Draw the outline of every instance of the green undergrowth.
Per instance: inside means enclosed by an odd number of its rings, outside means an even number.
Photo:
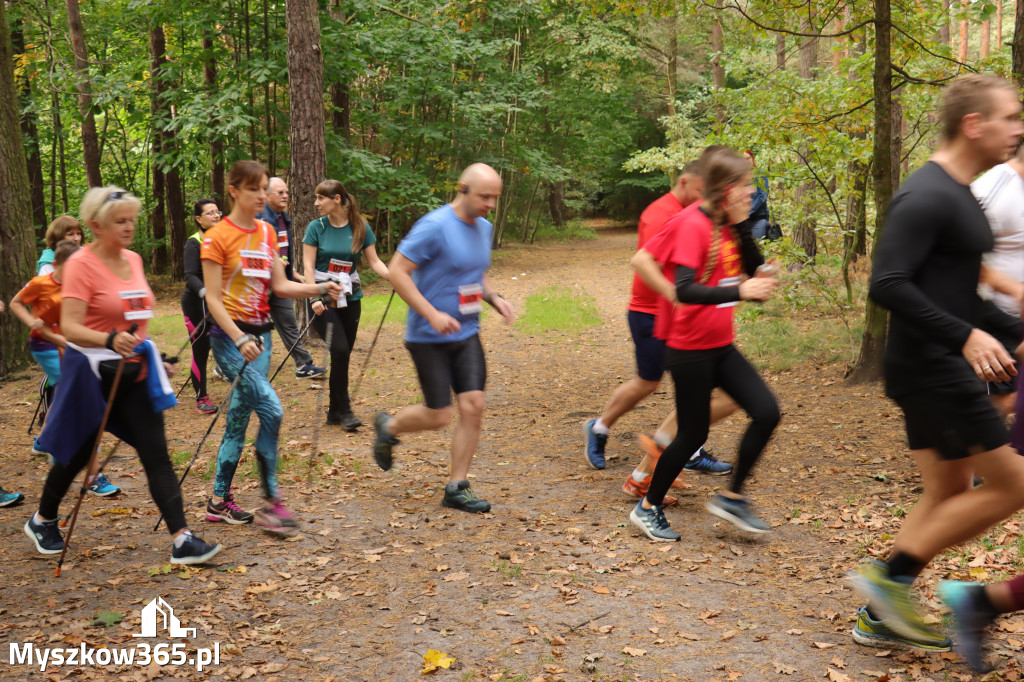
[[[550,286],[529,295],[526,300],[523,313],[516,323],[517,327],[528,333],[544,334],[549,332],[568,333],[575,333],[597,325],[602,321],[593,297],[574,290],[568,287]]]

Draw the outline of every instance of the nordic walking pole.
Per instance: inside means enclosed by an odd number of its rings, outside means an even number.
[[[40,396],[31,421],[26,434],[30,435],[35,423],[41,408],[44,399],[44,395],[41,390]],[[46,380],[44,374],[44,381]]]
[[[112,407],[123,371],[126,359],[122,356],[118,363],[111,389],[91,453],[89,463],[85,473],[79,495],[73,510],[69,526],[55,572],[55,577],[59,577],[64,560],[76,522],[80,507],[87,490],[90,479],[95,473],[100,444]],[[133,323],[128,332],[133,335],[138,325]]]
[[[180,356],[186,347],[192,345],[197,338],[202,335],[203,328],[207,321],[211,317],[211,313],[207,312],[200,322],[188,336],[186,341],[175,355],[165,358],[165,361],[175,365],[178,361]],[[187,377],[186,380],[175,395],[176,400],[190,381],[191,377]]]
[[[309,469],[307,478],[308,482],[312,482],[312,477],[314,464],[318,456],[318,439],[320,427],[320,417],[322,406],[324,389],[322,387],[317,396],[315,417],[311,447],[311,455],[309,461]],[[334,330],[334,321],[327,322],[325,336],[326,354],[324,366],[329,367],[331,346]],[[326,390],[330,391],[329,382]]]
[[[221,414],[225,412],[242,375],[242,374],[250,362],[245,361],[238,373],[232,381],[228,392],[219,410],[215,415],[202,439],[198,445],[192,457],[178,482],[179,490],[193,465],[196,460],[201,449]],[[155,532],[159,527],[163,519],[163,515],[161,515],[153,529]]]
[[[307,333],[316,315],[311,313],[309,321],[299,334],[294,344],[289,349],[287,353],[276,370],[269,380],[271,384],[301,340]]]
[[[358,392],[363,377],[385,320],[389,311],[390,306],[395,295],[395,291],[393,288],[387,303],[379,325],[367,354],[357,379],[352,390],[352,394]]]

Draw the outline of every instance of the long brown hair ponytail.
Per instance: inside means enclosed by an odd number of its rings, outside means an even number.
[[[366,234],[366,222],[359,210],[358,202],[354,196],[347,192],[343,184],[337,180],[329,179],[318,184],[314,194],[332,199],[340,195],[342,206],[347,207],[349,224],[353,233],[352,253],[357,254],[362,248]]]
[[[738,185],[751,171],[750,162],[730,148],[718,148],[701,158],[705,200],[713,224],[712,231],[712,243],[700,283],[705,285],[713,273],[720,255],[721,230],[729,224],[726,204],[728,191]]]

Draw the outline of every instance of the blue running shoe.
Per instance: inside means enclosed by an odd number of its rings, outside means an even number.
[[[887,649],[894,648],[906,649],[910,648],[931,652],[947,652],[951,650],[952,644],[949,638],[935,632],[935,637],[923,638],[906,638],[888,627],[885,622],[871,618],[866,607],[861,607],[857,612],[858,619],[852,632],[852,636],[855,642],[862,645]]]
[[[5,507],[14,506],[21,503],[24,499],[24,495],[20,493],[15,493],[7,491],[0,485],[0,508]]]
[[[641,499],[630,513],[630,522],[639,528],[651,539],[657,541],[672,542],[681,540],[681,535],[672,530],[663,512],[664,507],[654,506],[649,510],[643,508]]]
[[[710,475],[725,475],[730,474],[733,470],[733,465],[725,462],[720,462],[703,447],[700,447],[698,456],[690,460],[685,464],[684,469],[687,473],[702,473]]]
[[[608,438],[608,434],[598,434],[593,431],[593,427],[597,419],[593,419],[583,424],[583,430],[585,434],[586,440],[585,454],[588,464],[595,469],[600,470],[606,468],[605,452],[605,448]]]
[[[38,440],[38,438],[34,438],[33,442],[32,451],[32,455],[47,456],[50,454],[46,450],[42,448]]]
[[[114,495],[120,492],[120,488],[110,483],[104,474],[100,472],[88,487],[88,493],[95,496],[102,497],[106,497]]]
[[[764,533],[770,531],[770,526],[753,513],[747,500],[730,498],[717,493],[706,505],[706,509],[713,514],[732,523],[738,527],[749,532]]]
[[[952,611],[955,621],[955,629],[957,636],[956,651],[961,654],[974,669],[981,673],[988,672],[989,668],[985,662],[982,649],[985,639],[985,631],[995,620],[997,614],[990,610],[984,610],[978,607],[978,602],[972,592],[984,589],[984,585],[959,581],[942,581],[938,589],[940,598]]]

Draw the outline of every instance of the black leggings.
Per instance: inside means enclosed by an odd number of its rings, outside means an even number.
[[[757,372],[733,345],[711,351],[680,351],[669,348],[666,352],[666,364],[674,381],[678,426],[677,436],[662,454],[654,471],[647,498],[650,503],[661,506],[665,495],[691,455],[707,441],[710,425],[710,400],[712,389],[718,385],[751,417],[751,422],[740,443],[731,491],[738,495],[781,418],[775,397]]]
[[[126,382],[122,380],[112,406],[107,427],[113,427],[125,436],[124,441],[136,450],[146,473],[151,496],[167,522],[168,530],[173,534],[187,526],[177,478],[168,454],[162,413],[154,413],[144,382]],[[39,508],[40,515],[47,519],[57,519],[59,505],[78,473],[87,467],[96,437],[94,431],[82,444],[66,467],[56,462],[51,468],[45,482]],[[104,380],[102,389],[104,396],[108,396],[112,380]]]
[[[314,316],[313,325],[321,339],[326,339],[327,322],[334,322],[330,351],[331,364],[329,383],[329,411],[340,413],[350,412],[351,408],[348,390],[350,357],[356,338],[361,312],[361,300],[349,300],[346,308],[329,308],[318,316]],[[314,315],[310,305],[307,314]]]
[[[203,300],[195,296],[186,295],[182,297],[181,303],[189,335],[197,334],[191,344],[191,380],[197,399],[208,395],[207,388],[207,365],[211,347],[210,338],[210,319],[204,319],[206,312]],[[194,331],[201,326],[203,328],[198,332]]]

